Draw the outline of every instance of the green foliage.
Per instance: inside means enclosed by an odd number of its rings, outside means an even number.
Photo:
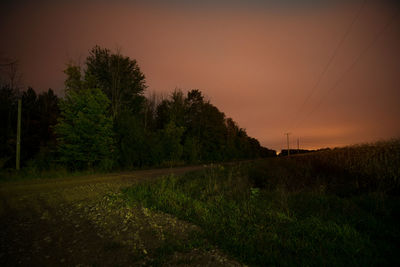
[[[185,163],[193,163],[213,161],[221,161],[237,159],[256,158],[262,156],[271,156],[263,150],[272,151],[260,146],[259,142],[253,138],[248,137],[245,131],[237,127],[232,119],[226,119],[224,114],[211,104],[206,101],[199,90],[192,90],[188,92],[186,98],[182,91],[176,89],[170,96],[157,103],[154,95],[145,101],[142,112],[136,113],[128,108],[121,110],[114,119],[114,129],[116,136],[120,167],[127,168],[149,166],[170,166]],[[235,126],[229,130],[227,121]]]
[[[183,127],[176,126],[174,122],[172,121],[166,125],[165,129],[161,130],[160,132],[161,136],[160,136],[163,149],[164,153],[164,159],[169,162],[176,162],[180,160],[183,152],[183,147],[180,142],[181,142],[181,138],[184,131]]]
[[[109,110],[113,120],[114,126],[113,130],[117,141],[115,155],[118,155],[116,159],[121,167],[126,168],[130,168],[134,166],[141,166],[150,165],[153,163],[149,149],[151,139],[147,138],[150,136],[144,129],[142,116],[144,115],[144,110],[146,101],[142,94],[146,87],[145,82],[145,76],[141,71],[136,61],[120,54],[119,52],[113,53],[108,49],[95,46],[91,51],[85,62],[86,67],[84,75],[84,82],[88,88],[100,88],[110,101]]]
[[[24,167],[27,163],[32,170],[35,164],[40,171],[45,166],[43,158],[59,161],[68,165],[68,168],[78,169],[95,167],[107,170],[112,166],[122,168],[181,165],[180,164],[244,159],[275,155],[274,151],[261,147],[258,141],[248,136],[244,129],[239,128],[233,120],[225,118],[225,114],[205,99],[200,90],[196,89],[188,91],[186,95],[180,89],[175,89],[169,97],[162,100],[155,99],[155,95],[146,99],[143,94],[146,88],[145,77],[136,61],[117,52],[113,52],[108,49],[96,46],[91,49],[82,67],[69,62],[64,71],[66,75],[65,86],[66,99],[61,103],[63,113],[60,119],[59,100],[51,89],[39,95],[30,87],[22,96],[22,145],[21,158]],[[13,89],[3,86],[0,90],[0,115],[1,121],[0,144],[0,156],[3,167],[11,167],[15,161],[16,94]],[[106,97],[109,103],[105,104],[106,114],[102,113],[99,106],[94,106],[97,100],[103,103],[102,99],[86,96],[88,88],[99,88]],[[57,141],[53,130],[57,120],[61,123],[56,127],[59,135],[58,155],[54,153]],[[93,114],[97,113],[112,118],[112,129],[110,134],[109,123]],[[115,142],[115,151],[109,148],[111,134]],[[85,105],[79,98],[94,100]],[[95,127],[96,119],[107,122]],[[91,136],[95,132],[100,134]]]
[[[142,123],[137,117],[133,116],[131,112],[126,110],[119,114],[114,123],[117,134],[118,156],[119,165],[125,168],[131,168],[135,166],[145,166],[152,165],[152,162],[150,156],[152,148],[153,150],[156,147],[151,147],[148,143],[151,138],[150,136],[146,136],[146,133]]]
[[[343,196],[342,189],[336,186],[343,172],[332,173],[330,168],[317,169],[311,161],[299,168],[305,161],[296,162],[300,156],[295,159],[275,158],[244,165],[230,167],[217,165],[201,172],[191,173],[182,177],[170,176],[154,181],[134,186],[125,190],[124,194],[128,201],[138,202],[147,207],[167,212],[196,224],[202,228],[206,237],[219,247],[247,264],[258,266],[291,266],[295,265],[308,266],[387,266],[398,265],[397,251],[400,244],[400,231],[398,227],[398,215],[400,211],[400,200],[397,196],[391,196],[376,188],[367,192],[359,191]],[[385,159],[390,162],[398,156],[393,154]],[[390,174],[389,170],[381,175]],[[324,175],[329,178],[321,179]]]
[[[176,89],[169,98],[165,99],[157,106],[154,119],[157,131],[162,135],[172,121],[176,126],[185,128],[181,137],[180,144],[184,147],[180,160],[187,162],[195,162],[224,161],[238,159],[257,158],[263,156],[276,156],[272,151],[262,147],[256,139],[248,137],[244,129],[239,128],[235,122],[230,118],[225,118],[224,113],[220,112],[217,107],[205,100],[200,90],[190,90],[185,97],[182,91]]]
[[[82,79],[81,69],[80,66],[75,65],[71,63],[70,63],[64,71],[64,72],[67,76],[67,77],[64,83],[66,92],[67,91],[72,90],[79,91],[83,89],[85,85]]]
[[[137,103],[143,102],[143,97],[140,97],[146,87],[145,84],[145,76],[141,71],[136,61],[122,55],[118,52],[114,53],[107,49],[96,46],[90,51],[90,53],[86,60],[85,80],[89,88],[100,88],[110,100],[111,104],[111,113],[114,119],[123,110],[128,108],[135,113],[141,110]]]
[[[183,147],[183,158],[186,162],[191,163],[195,163],[199,161],[200,157],[200,152],[201,154],[200,147],[200,143],[196,137],[188,136],[185,139]]]
[[[89,89],[78,91],[68,91],[64,99],[60,103],[61,116],[55,129],[58,136],[60,160],[70,168],[77,169],[91,168],[97,166],[110,167],[108,162],[112,156],[114,147],[113,143],[112,120],[108,115],[107,111],[109,104],[107,97],[102,93],[100,89]]]

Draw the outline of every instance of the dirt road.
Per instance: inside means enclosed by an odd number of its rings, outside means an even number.
[[[201,229],[186,222],[181,221],[169,215],[149,210],[138,205],[128,205],[121,196],[120,191],[124,187],[172,173],[177,175],[204,168],[201,166],[167,169],[162,169],[55,179],[0,183],[0,266],[169,266],[239,266],[240,264],[227,257],[201,237]]]

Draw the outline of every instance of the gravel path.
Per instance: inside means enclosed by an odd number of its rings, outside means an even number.
[[[173,173],[177,175],[204,168],[201,166],[167,169],[162,169],[56,179],[0,183],[0,266],[178,266],[240,266],[240,264],[227,257],[200,237],[201,229],[188,223],[177,219],[167,214],[151,211],[138,205],[128,206],[119,192],[123,188],[144,181]]]

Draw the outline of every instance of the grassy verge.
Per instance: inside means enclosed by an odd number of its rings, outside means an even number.
[[[38,170],[30,168],[23,168],[19,171],[12,169],[0,170],[0,182],[28,181],[32,180],[41,179],[52,179],[56,178],[77,177],[91,175],[100,174],[105,172],[94,171],[96,170],[74,171],[69,171],[63,167],[59,167],[46,170]]]
[[[400,231],[398,225],[400,214],[400,200],[397,194],[388,194],[386,190],[373,190],[369,187],[353,187],[353,180],[349,182],[342,177],[351,177],[355,173],[342,170],[335,172],[335,168],[320,168],[320,162],[314,159],[307,161],[298,158],[286,159],[271,159],[257,163],[227,167],[219,166],[202,171],[188,174],[182,177],[169,176],[159,180],[134,186],[125,190],[124,195],[128,201],[166,212],[198,225],[202,228],[207,239],[234,257],[250,265],[271,265],[290,266],[294,265],[359,266],[386,266],[399,265],[397,253],[400,247]],[[356,179],[362,179],[364,173]]]

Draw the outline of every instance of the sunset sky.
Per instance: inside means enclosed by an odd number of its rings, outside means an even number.
[[[279,151],[286,146],[285,132],[291,132],[291,142],[294,147],[299,137],[301,148],[332,147],[391,138],[400,136],[400,24],[399,5],[392,1],[357,0],[351,1],[274,0],[220,1],[122,1],[2,1],[0,5],[0,59],[15,58],[19,60],[23,87],[32,86],[37,92],[52,88],[62,96],[65,76],[62,71],[69,60],[83,63],[90,49],[96,44],[113,50],[120,49],[122,54],[137,60],[146,77],[149,92],[169,93],[176,88],[184,90],[199,88],[212,103],[246,130],[249,135],[258,139],[262,145]],[[321,76],[331,58],[334,58],[325,74]],[[343,41],[334,57],[332,56],[342,39]],[[320,77],[319,85],[312,90]]]

